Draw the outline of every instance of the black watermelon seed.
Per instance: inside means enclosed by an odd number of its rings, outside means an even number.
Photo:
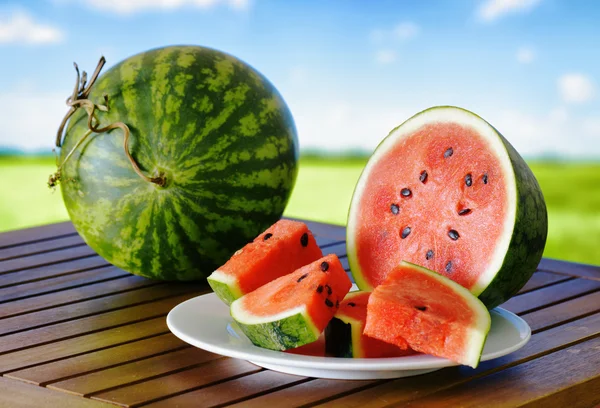
[[[411,233],[411,228],[407,226],[407,227],[404,228],[401,233],[401,238],[404,239]]]
[[[427,309],[427,307],[425,306],[415,306],[416,309],[420,311],[426,311]]]
[[[471,173],[470,173],[465,176],[465,183],[468,187],[472,186],[472,177]]]
[[[426,259],[429,260],[434,257],[434,251],[430,249],[430,250],[427,251],[426,255]]]
[[[339,300],[337,300],[336,303],[336,308],[339,308]]]
[[[412,193],[411,194],[411,190],[407,188],[403,188],[401,191],[401,195],[404,197],[410,197]]]
[[[487,173],[483,173],[485,174],[482,177],[483,183],[486,184],[488,183],[488,177]]]
[[[297,279],[297,282],[300,282],[308,276],[308,273],[307,273],[303,275]]]
[[[448,235],[452,240],[456,240],[460,237],[459,233],[455,230],[452,229],[448,231]]]
[[[325,304],[329,307],[333,307],[333,303],[330,299],[326,298],[325,300]]]
[[[447,149],[444,153],[444,158],[447,158],[453,155],[453,148],[451,147]]]
[[[466,208],[461,210],[458,213],[458,215],[466,215],[470,213],[472,209]]]
[[[354,307],[357,305],[353,302],[350,302],[349,301],[348,306],[352,307]]]
[[[391,211],[394,215],[398,214],[399,210],[399,206],[396,204],[391,204],[390,211],[391,209]]]
[[[306,233],[304,233],[301,237],[300,241],[302,246],[305,247],[309,246],[308,245],[308,234]]]
[[[451,272],[452,270],[453,264],[452,266],[452,261],[448,261],[448,262],[445,267],[446,272]]]
[[[427,179],[428,175],[427,170],[426,172],[425,170],[421,172],[419,178],[420,182],[425,183]]]
[[[316,290],[317,293],[322,293],[324,288],[322,285],[319,285]]]
[[[263,240],[265,241],[271,238],[273,235],[272,233],[268,233],[264,235]]]
[[[331,287],[327,284],[326,283],[325,288],[326,290],[328,295],[332,295],[332,291]]]
[[[329,266],[330,265],[326,262],[322,262],[320,266],[321,270],[324,272],[326,272],[328,270]]]

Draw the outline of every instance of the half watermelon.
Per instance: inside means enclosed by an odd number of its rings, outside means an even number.
[[[296,221],[281,219],[244,247],[236,252],[225,264],[211,274],[207,279],[210,286],[220,299],[228,305],[236,299],[279,277],[287,274],[322,257],[322,253],[306,224]]]
[[[274,280],[247,294],[231,303],[230,312],[232,317],[254,345],[274,350],[285,350],[302,346],[317,340],[337,310],[341,301],[351,288],[350,280],[336,255],[332,254],[324,257],[289,274]]]
[[[433,107],[414,116],[395,129],[381,142],[363,170],[354,192],[350,207],[347,226],[348,258],[352,273],[360,289],[370,291],[384,281],[387,274],[403,259],[426,267],[452,279],[468,289],[491,308],[501,304],[517,292],[530,279],[541,258],[547,237],[547,212],[542,192],[531,170],[510,143],[489,123],[469,111],[454,107]]]
[[[419,266],[402,261],[399,266],[389,272],[384,282],[375,288],[369,299],[364,334],[373,338],[403,347],[407,344],[413,350],[452,360],[473,367],[478,365],[485,341],[491,325],[491,319],[488,311],[483,303],[463,287],[442,275]]]

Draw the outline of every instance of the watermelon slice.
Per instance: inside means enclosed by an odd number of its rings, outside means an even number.
[[[236,299],[279,277],[287,274],[322,257],[323,255],[311,232],[303,222],[281,219],[251,242],[238,251],[222,266],[207,278],[209,284],[213,290],[222,301],[229,305]]]
[[[230,313],[247,337],[257,346],[275,350],[283,350],[299,347],[317,340],[338,308],[340,302],[351,288],[351,283],[337,256],[332,254],[324,257],[291,273],[270,282],[236,300],[231,304]]]
[[[415,354],[413,350],[409,349],[407,343],[401,344],[401,347],[364,335],[363,332],[367,316],[367,305],[371,292],[357,291],[348,294],[340,304],[340,307],[326,329],[326,347],[327,353],[336,357],[359,358],[369,358],[398,357]]]
[[[353,276],[360,289],[370,291],[384,281],[387,274],[403,259],[433,270],[457,282],[479,297],[491,309],[515,294],[530,279],[541,258],[547,237],[547,211],[541,189],[527,164],[505,138],[486,121],[471,112],[455,107],[435,107],[417,114],[392,131],[379,145],[360,176],[352,198],[347,225],[348,258]]]
[[[403,347],[408,344],[413,350],[449,359],[458,363],[474,367],[478,365],[484,344],[491,325],[491,319],[488,311],[484,304],[463,287],[449,279],[428,269],[404,261],[389,272],[384,282],[375,288],[369,299],[364,334],[374,338]]]

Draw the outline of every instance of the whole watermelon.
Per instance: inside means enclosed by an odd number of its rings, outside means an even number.
[[[247,64],[223,52],[197,46],[173,46],[148,51],[126,59],[99,77],[87,98],[95,104],[108,106],[108,111],[94,110],[96,129],[121,121],[130,129],[129,152],[143,174],[161,179],[160,183],[148,181],[136,173],[124,150],[124,130],[119,128],[102,133],[89,131],[88,110],[79,107],[69,121],[60,154],[62,196],[73,224],[88,245],[109,262],[131,273],[162,280],[192,280],[204,278],[225,261],[237,250],[280,218],[287,203],[297,175],[298,143],[292,116],[281,96],[267,79]]]

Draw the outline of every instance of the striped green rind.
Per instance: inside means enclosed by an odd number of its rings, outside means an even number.
[[[490,309],[503,303],[516,294],[526,283],[534,273],[542,257],[546,241],[548,224],[547,210],[542,191],[530,168],[510,143],[498,132],[499,136],[504,144],[509,155],[514,171],[517,194],[517,199],[515,223],[511,240],[502,266],[486,289],[477,297]]]
[[[142,170],[149,175],[166,174],[167,184],[161,187],[143,180],[133,170],[124,153],[122,131],[118,129],[102,134],[92,133],[65,164],[62,170],[61,190],[70,217],[83,239],[105,259],[124,270],[147,277],[168,280],[192,280],[204,278],[224,262],[237,250],[279,219],[287,203],[297,175],[298,144],[293,119],[285,103],[274,87],[258,72],[232,56],[203,47],[181,46],[153,50],[128,58],[102,75],[93,87],[89,99],[102,105],[104,93],[109,97],[109,112],[95,112],[102,126],[119,121],[126,123],[131,130],[130,151]],[[61,152],[63,160],[87,130],[87,115],[81,108],[70,120]]]
[[[208,276],[207,281],[214,292],[225,304],[229,305],[238,298],[242,296],[241,292],[235,290],[231,285],[212,278]]]
[[[234,312],[234,302],[231,309],[231,315],[241,329],[255,346],[264,348],[281,351],[302,346],[313,342],[317,340],[319,336],[310,317],[304,313],[297,313],[285,318],[264,323],[256,324],[246,324],[241,317]]]

